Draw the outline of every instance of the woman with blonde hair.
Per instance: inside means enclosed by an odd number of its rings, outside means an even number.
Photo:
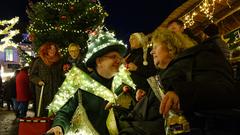
[[[151,76],[156,74],[156,70],[154,67],[153,60],[150,54],[150,50],[148,46],[148,38],[144,33],[140,32],[136,32],[131,34],[129,40],[130,46],[130,50],[127,56],[128,57],[125,57],[126,62],[126,66],[128,70],[132,73],[132,78],[139,78],[140,77],[146,79]],[[136,74],[136,77],[135,76]]]
[[[232,75],[232,70],[231,68],[217,44],[213,42],[205,42],[199,45],[195,46],[187,44],[187,40],[183,39],[181,34],[173,32],[163,28],[160,28],[153,33],[152,38],[153,48],[151,52],[153,56],[155,66],[161,70],[160,81],[161,86],[165,91],[165,95],[161,102],[160,109],[160,113],[167,117],[169,110],[182,110],[189,121],[191,129],[199,129],[199,131],[211,134],[222,134],[220,133],[230,134],[237,130],[231,126],[237,124],[236,120],[230,119],[233,116],[226,115],[225,119],[221,119],[221,112],[225,112],[230,110],[240,104],[238,97],[237,89],[234,86],[234,81]],[[203,117],[195,114],[202,114],[202,112],[207,112],[216,117]],[[219,111],[211,111],[213,110],[221,110]]]

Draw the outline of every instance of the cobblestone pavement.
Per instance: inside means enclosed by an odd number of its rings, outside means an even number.
[[[14,112],[12,111],[7,110],[7,108],[5,105],[4,108],[0,107],[0,135],[18,135],[18,123]],[[27,117],[34,117],[34,113],[33,112],[29,110],[27,113]]]
[[[0,108],[0,135],[17,135],[18,133],[18,123],[16,121],[16,117],[13,111],[9,111],[5,108]]]

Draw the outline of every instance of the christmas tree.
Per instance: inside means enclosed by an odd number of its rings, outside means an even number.
[[[29,2],[29,8],[27,9],[27,13],[30,20],[30,24],[28,27],[28,31],[30,35],[29,38],[32,42],[34,46],[34,50],[37,51],[38,49],[44,42],[51,41],[59,44],[59,47],[63,49],[67,47],[72,42],[79,44],[86,52],[86,42],[88,38],[88,33],[93,31],[97,28],[103,26],[104,20],[107,14],[103,9],[98,1],[92,0],[45,0],[42,2],[37,2],[35,3]]]

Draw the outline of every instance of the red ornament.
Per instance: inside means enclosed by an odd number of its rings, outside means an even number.
[[[29,41],[33,42],[35,39],[35,35],[36,34],[33,33],[29,34],[28,39]]]
[[[67,18],[67,16],[61,16],[62,21],[63,20],[66,20]]]
[[[94,31],[89,29],[87,30],[85,30],[85,32],[92,36],[94,36],[98,33],[97,32],[95,29]]]

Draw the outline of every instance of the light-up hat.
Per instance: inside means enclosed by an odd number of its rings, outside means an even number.
[[[125,55],[127,51],[127,47],[121,40],[117,40],[115,37],[115,34],[107,31],[100,31],[96,34],[92,34],[89,36],[88,43],[88,50],[86,56],[84,60],[86,64],[87,67],[93,67],[95,66],[95,62],[96,58],[101,56],[109,52],[115,51],[119,52],[121,56],[123,56]]]

